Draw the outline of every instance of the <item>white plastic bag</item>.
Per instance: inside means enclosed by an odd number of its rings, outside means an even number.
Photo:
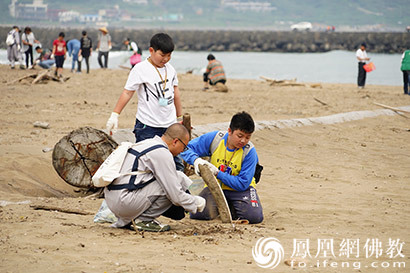
[[[15,42],[14,36],[12,31],[10,32],[9,32],[7,36],[6,41],[7,46],[10,46],[14,44]]]
[[[92,178],[93,185],[96,187],[103,187],[107,186],[115,179],[122,175],[120,172],[122,166],[126,155],[127,155],[128,151],[135,143],[127,142],[122,142],[109,156],[101,165],[97,171]]]
[[[99,210],[94,217],[94,222],[97,223],[115,223],[117,220],[116,216],[111,212],[107,205],[105,200],[103,200]]]

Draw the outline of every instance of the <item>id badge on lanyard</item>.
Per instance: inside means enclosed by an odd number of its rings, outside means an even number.
[[[168,104],[168,99],[161,97],[159,99],[159,105],[163,107],[167,106]]]

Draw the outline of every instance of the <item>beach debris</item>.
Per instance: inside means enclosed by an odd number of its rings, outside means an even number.
[[[264,76],[260,76],[260,78],[268,82],[272,86],[300,86],[314,88],[322,88],[322,86],[320,83],[308,84],[304,83],[300,83],[296,82],[296,78],[288,80],[278,80],[270,78]]]
[[[313,98],[314,100],[318,102],[324,106],[328,106],[328,104],[314,97]]]
[[[109,135],[100,130],[89,127],[82,127],[71,132],[65,136],[54,146],[52,158],[53,167],[62,179],[69,184],[77,187],[90,189],[94,188],[91,178],[105,160],[114,150],[118,145]]]
[[[72,214],[87,215],[92,215],[95,213],[80,210],[67,208],[63,208],[55,206],[47,205],[30,205],[31,208],[35,210],[40,210],[55,211]]]
[[[29,204],[32,202],[29,200],[27,200],[15,202],[3,200],[0,200],[0,207],[3,207],[9,205],[18,205]]]
[[[232,220],[230,211],[229,207],[219,183],[218,182],[215,177],[207,166],[200,164],[199,167],[200,173],[205,183],[208,187],[216,203],[220,217],[222,221],[222,223],[232,223]]]
[[[51,80],[56,81],[63,83],[67,81],[71,77],[59,77],[55,75],[50,71],[52,70],[41,70],[40,72],[34,73],[29,74],[12,81],[7,84],[9,85],[14,84],[22,81],[23,80],[30,79],[32,84],[42,83],[46,83]]]
[[[49,152],[53,150],[54,149],[50,147],[46,147],[42,149],[42,152],[45,153]]]
[[[403,115],[402,113],[410,114],[410,111],[403,110],[398,108],[382,104],[375,102],[372,103],[374,104],[382,107],[393,111],[397,113],[398,114]]]
[[[35,121],[33,124],[34,127],[37,127],[45,129],[49,129],[50,127],[49,123],[40,121]]]
[[[116,216],[113,214],[106,203],[105,199],[104,199],[97,213],[95,214],[94,219],[94,223],[115,223],[117,220]]]
[[[217,83],[213,86],[213,90],[217,92],[220,92],[225,93],[229,91],[228,87],[226,86],[227,85],[219,82]]]
[[[122,65],[119,65],[119,68],[127,70],[131,70],[131,67],[126,66]]]

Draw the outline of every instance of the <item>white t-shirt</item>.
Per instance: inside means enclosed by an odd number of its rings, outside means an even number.
[[[365,50],[364,51],[360,49],[359,48],[356,52],[356,57],[362,59],[358,62],[365,62],[367,61],[363,59],[367,58],[367,54]]]
[[[34,32],[30,32],[30,34],[23,33],[21,37],[22,45],[22,51],[24,52],[28,50],[29,48],[30,47],[22,42],[24,41],[30,43],[32,46],[34,43],[35,37],[33,33]]]
[[[166,128],[175,123],[176,121],[176,109],[174,103],[174,86],[178,86],[178,80],[176,71],[169,62],[162,68],[157,68],[161,75],[160,77],[154,66],[146,59],[146,60],[135,65],[132,70],[131,70],[124,88],[130,91],[136,91],[138,98],[138,105],[136,117],[142,123],[152,127],[161,128]],[[167,74],[166,85],[165,91],[163,88],[163,82],[161,78],[165,81],[165,74]]]

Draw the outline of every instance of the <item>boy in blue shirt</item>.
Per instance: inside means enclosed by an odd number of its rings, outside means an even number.
[[[252,224],[263,222],[263,213],[261,204],[255,188],[256,182],[254,176],[258,158],[256,151],[250,140],[255,127],[252,117],[247,112],[242,112],[234,115],[231,120],[228,132],[220,132],[216,131],[205,134],[190,141],[188,145],[189,149],[181,154],[184,160],[195,167],[195,171],[198,175],[199,170],[198,165],[203,164],[208,166],[221,184],[225,196],[231,211],[232,219],[236,220],[238,219],[247,220]],[[218,216],[216,204],[208,188],[206,186],[199,195],[207,200],[207,204],[203,212],[199,212],[191,215],[191,219],[210,220]],[[206,161],[200,158],[210,156],[210,162]]]

